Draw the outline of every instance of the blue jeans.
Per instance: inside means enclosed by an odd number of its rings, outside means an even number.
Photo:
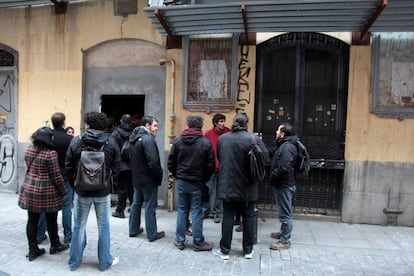
[[[141,190],[134,188],[134,194],[132,203],[130,211],[129,224],[129,234],[131,235],[135,235],[139,233],[139,231],[141,224],[141,211],[143,204],[144,200],[144,196],[142,190]]]
[[[64,199],[62,210],[62,224],[64,231],[64,242],[67,242],[66,243],[71,241],[72,233],[72,215],[73,193],[73,188],[72,188],[68,179],[64,179],[64,184],[67,190],[67,193]]]
[[[203,223],[202,202],[201,198],[202,194],[201,190],[189,182],[177,178],[176,183],[177,198],[178,209],[176,227],[176,241],[181,243],[185,241],[185,233],[187,229],[187,224],[188,216],[191,209],[191,213],[193,240],[194,244],[199,245],[204,242],[204,237],[202,233]]]
[[[218,198],[217,193],[217,173],[215,172],[207,183],[207,185],[209,189],[209,196],[210,200],[207,202],[202,203],[202,208],[203,214],[207,214],[210,213],[211,197],[215,189],[216,192],[214,200],[214,208],[212,213],[215,214],[221,214],[222,212],[222,200]]]
[[[157,205],[157,201],[158,187],[153,187],[149,188],[145,188],[141,189],[134,188],[134,196],[133,203],[131,207],[130,217],[129,222],[129,234],[137,234],[139,230],[141,222],[141,210],[143,203],[145,208],[145,225],[146,229],[147,237],[150,241],[154,240],[157,234],[156,209]]]
[[[83,197],[75,193],[74,202],[74,226],[70,248],[69,259],[68,263],[70,270],[76,270],[82,261],[84,249],[86,245],[86,226],[89,213],[92,204],[94,204],[96,215],[99,235],[98,240],[98,253],[99,267],[102,271],[107,269],[112,265],[113,257],[110,252],[110,227],[109,223],[110,207],[110,195],[99,197]]]
[[[39,242],[39,243],[44,239],[46,231],[47,226],[46,215],[45,217],[45,212],[41,212],[39,218],[38,222],[36,238],[37,238],[37,242]]]
[[[280,240],[284,242],[290,241],[293,228],[293,210],[292,203],[293,197],[296,191],[296,186],[291,186],[289,187],[273,187],[273,194],[275,199],[278,206],[279,214],[279,218],[281,225],[280,231],[281,235]]]

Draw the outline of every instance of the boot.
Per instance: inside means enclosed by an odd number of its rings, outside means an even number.
[[[34,243],[29,246],[29,252],[26,256],[30,262],[31,261],[32,261],[37,258],[37,257],[42,255],[45,254],[45,249],[43,248],[40,249],[37,244],[38,243]]]
[[[49,253],[51,254],[55,254],[59,252],[63,251],[69,248],[69,244],[63,244],[58,241],[54,243],[53,244],[50,248],[50,249]]]

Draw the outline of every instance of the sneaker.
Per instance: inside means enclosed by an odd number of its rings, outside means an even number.
[[[112,262],[111,267],[116,266],[119,262],[119,257],[113,257],[113,261]]]
[[[183,250],[185,247],[185,246],[184,242],[179,242],[175,240],[174,243],[175,247],[179,249],[179,250]]]
[[[112,213],[113,218],[114,217],[121,218],[125,218],[125,215],[123,211],[116,211]]]
[[[154,241],[162,238],[165,237],[165,232],[163,231],[159,232],[157,232],[156,237],[150,240],[148,241],[150,242],[154,242]]]
[[[289,249],[290,247],[290,242],[284,242],[279,240],[279,241],[275,243],[270,246],[270,249],[275,250],[280,250]]]
[[[243,232],[243,224],[242,223],[234,230],[237,232]]]
[[[220,215],[216,214],[215,214],[213,219],[215,223],[220,223],[221,221]]]
[[[211,250],[214,246],[214,245],[215,244],[211,243],[204,241],[204,242],[198,245],[196,244],[194,244],[193,250],[196,252],[203,251],[207,251]]]
[[[212,251],[213,254],[220,257],[223,260],[229,260],[230,256],[227,254],[222,253],[221,248],[219,247],[215,248]]]
[[[252,259],[253,257],[254,250],[253,250],[249,253],[245,253],[244,257],[247,259]]]
[[[140,226],[138,233],[134,234],[129,234],[129,237],[136,237],[140,234],[143,233],[144,229],[141,227]]]
[[[278,241],[281,237],[281,233],[279,232],[273,232],[270,234],[271,238],[278,239]]]

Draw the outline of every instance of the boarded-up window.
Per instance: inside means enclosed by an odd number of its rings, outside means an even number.
[[[372,93],[373,97],[372,104],[372,109],[377,115],[391,117],[414,117],[414,33],[383,33],[374,35],[373,52],[373,72]]]
[[[185,102],[184,103],[185,107],[190,109],[205,110],[228,110],[234,107],[234,79],[232,71],[234,59],[234,53],[235,47],[233,37],[227,37],[225,38],[189,38],[187,41],[187,66],[186,70],[187,74]]]

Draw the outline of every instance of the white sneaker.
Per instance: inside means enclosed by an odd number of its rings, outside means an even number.
[[[118,264],[119,262],[119,257],[113,257],[113,260],[111,266],[112,267]]]
[[[254,250],[253,249],[250,253],[247,253],[243,256],[247,259],[252,259],[253,257]]]
[[[225,260],[229,260],[229,258],[230,258],[228,254],[226,254],[222,253],[221,248],[219,247],[215,248],[212,251],[213,254],[220,257],[221,259]]]

